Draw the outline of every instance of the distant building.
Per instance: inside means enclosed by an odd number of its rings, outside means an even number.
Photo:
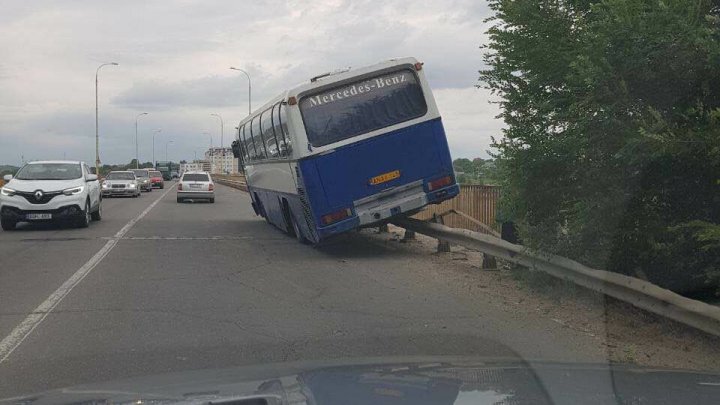
[[[208,171],[215,174],[237,174],[238,170],[238,160],[234,158],[231,148],[226,148],[214,147],[205,152],[205,160],[209,162],[210,167]]]
[[[189,171],[204,171],[211,172],[211,163],[206,160],[195,160],[191,162],[180,164],[180,169],[181,173]]]

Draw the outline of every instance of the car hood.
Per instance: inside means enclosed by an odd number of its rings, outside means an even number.
[[[720,378],[719,374],[657,369],[647,369],[618,365],[597,365],[546,363],[528,364],[524,362],[486,359],[431,358],[387,360],[369,359],[347,362],[277,363],[241,368],[184,372],[66,388],[32,396],[3,399],[0,403],[65,404],[94,403],[190,403],[194,404],[225,403],[236,405],[251,403],[248,399],[261,397],[269,404],[384,404],[388,405],[431,404],[614,404],[621,403],[644,404],[674,403],[715,404],[720,396]]]
[[[105,180],[104,179],[103,184],[123,184],[127,185],[131,184],[135,184],[138,183],[134,180]]]
[[[70,188],[80,186],[85,184],[84,179],[62,180],[22,180],[13,178],[6,186],[17,191],[28,192],[32,192],[37,190],[41,190],[50,192],[55,191],[61,191]]]

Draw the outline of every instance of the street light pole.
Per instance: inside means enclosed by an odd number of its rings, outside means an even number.
[[[224,147],[223,146],[224,130],[224,123],[221,115],[213,113],[209,115],[217,117],[220,119],[221,129],[221,141],[220,148]]]
[[[245,70],[238,68],[234,67],[230,67],[231,70],[235,70],[244,73],[248,80],[248,115],[251,115],[252,111],[251,102],[251,97],[252,91],[251,80],[250,76]]]
[[[165,158],[167,162],[168,160],[168,145],[175,142],[172,140],[166,142],[165,154]]]
[[[157,135],[157,133],[161,132],[161,129],[157,129],[153,131],[153,135],[152,142],[153,140],[152,151],[152,162],[154,168],[156,166],[155,155],[155,135]]]
[[[95,150],[96,154],[95,164],[96,170],[96,174],[100,176],[99,168],[100,164],[99,151],[99,121],[98,114],[99,116],[98,97],[98,78],[100,69],[104,66],[111,65],[116,66],[119,64],[115,62],[101,64],[97,69],[95,77],[95,103],[96,133],[96,146]]]
[[[148,115],[147,111],[137,115],[135,123],[135,136],[136,156],[136,169],[140,168],[139,167],[139,162],[138,141],[138,121],[140,117],[144,115]]]

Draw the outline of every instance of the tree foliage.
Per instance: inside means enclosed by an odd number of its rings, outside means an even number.
[[[711,249],[702,250],[701,228],[689,224],[703,223],[711,227],[720,221],[720,4],[714,0],[492,0],[489,5],[494,12],[486,56],[487,69],[481,72],[481,82],[501,98],[502,116],[507,125],[502,138],[494,141],[498,168],[502,175],[504,213],[520,224],[524,241],[534,247],[569,256],[594,266],[629,274],[647,274],[653,281],[676,288],[699,275],[710,277],[708,267],[687,268],[685,260],[719,253]]]
[[[462,184],[496,185],[498,181],[498,176],[495,161],[491,159],[476,158],[472,160],[465,158],[459,158],[453,161],[453,166],[457,174],[457,181]]]

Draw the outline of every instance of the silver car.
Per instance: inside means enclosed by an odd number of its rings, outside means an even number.
[[[130,171],[134,173],[137,178],[138,184],[142,191],[152,192],[152,185],[150,177],[149,169],[131,169]]]
[[[141,192],[141,187],[135,175],[132,171],[111,171],[106,177],[102,184],[101,192],[103,197],[118,196],[127,196],[138,197]]]
[[[186,200],[207,200],[211,203],[215,202],[214,184],[209,173],[200,171],[190,171],[183,174],[177,185],[177,202],[180,203]]]

